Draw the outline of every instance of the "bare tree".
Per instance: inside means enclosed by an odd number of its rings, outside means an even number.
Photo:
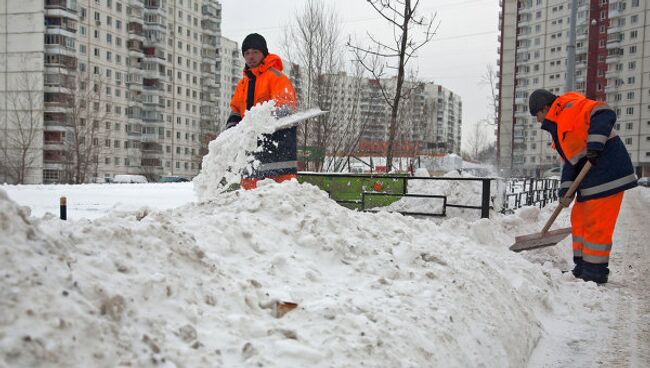
[[[381,89],[383,97],[390,109],[390,117],[388,131],[388,141],[386,153],[387,171],[391,170],[395,139],[398,132],[398,115],[401,103],[405,95],[403,90],[406,73],[406,68],[411,58],[415,57],[418,50],[430,41],[437,31],[436,14],[427,17],[416,15],[421,0],[366,0],[376,10],[378,14],[393,26],[393,44],[386,43],[368,33],[371,42],[371,46],[361,47],[353,44],[350,38],[347,45],[354,53],[356,58],[376,80],[381,81],[385,73],[385,68],[395,70],[397,74],[394,84],[390,83],[387,85],[380,82]],[[374,55],[388,60],[378,66],[368,62],[369,57]],[[423,39],[418,41],[413,33],[416,28],[424,28]]]
[[[468,139],[469,150],[468,154],[471,159],[476,160],[478,159],[480,153],[484,150],[488,143],[487,135],[483,129],[485,125],[489,125],[487,120],[481,120],[474,125]]]
[[[4,138],[0,140],[0,151],[3,157],[0,161],[0,172],[14,183],[24,184],[29,171],[35,169],[40,148],[37,141],[43,137],[43,102],[42,79],[33,73],[23,72],[18,78],[15,84],[6,95],[7,103],[7,109],[5,117],[5,124]]]
[[[481,78],[480,84],[488,86],[490,94],[488,98],[488,103],[489,113],[486,119],[486,123],[492,125],[496,125],[498,122],[499,100],[498,89],[498,76],[492,64],[487,64],[486,71]]]
[[[66,139],[66,150],[68,155],[64,175],[64,180],[70,183],[85,183],[92,177],[97,177],[99,161],[105,143],[100,140],[110,137],[110,129],[103,135],[100,131],[100,127],[109,114],[102,103],[105,99],[104,92],[104,84],[101,77],[82,72],[78,74],[73,95],[69,105],[70,109],[66,117],[67,134]]]
[[[333,96],[334,91],[333,86],[337,81],[336,75],[343,69],[341,61],[343,58],[341,52],[341,19],[333,5],[322,0],[307,0],[301,11],[285,29],[283,44],[284,52],[290,62],[299,65],[301,69],[300,74],[303,82],[300,105],[308,107],[317,107],[324,109]],[[312,124],[302,124],[299,129],[303,147],[303,152],[306,153],[308,144],[316,152],[324,153],[328,151],[334,125],[335,118],[331,113],[330,116],[321,116]],[[319,170],[322,166],[322,156],[314,162],[314,169]]]

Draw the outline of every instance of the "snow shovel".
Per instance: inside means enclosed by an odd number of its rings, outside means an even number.
[[[519,236],[515,237],[515,243],[508,249],[517,252],[555,245],[571,233],[571,227],[548,231],[551,226],[558,216],[564,207],[560,203],[546,223],[541,232],[532,234]],[[569,188],[563,199],[568,199],[572,198],[579,185],[592,167],[591,163],[587,161],[577,177]]]

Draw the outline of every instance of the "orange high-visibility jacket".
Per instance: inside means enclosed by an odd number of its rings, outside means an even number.
[[[588,99],[577,93],[573,92],[569,92],[557,98],[549,110],[546,116],[547,119],[557,124],[557,130],[558,142],[564,154],[565,159],[571,162],[575,165],[586,153],[589,133],[590,119],[595,113],[603,109],[611,109],[603,102]]]
[[[230,103],[231,110],[231,114],[243,118],[247,110],[259,103],[274,100],[277,106],[289,106],[291,110],[295,110],[297,100],[295,91],[288,77],[282,73],[283,67],[281,59],[276,54],[268,54],[260,65],[254,68],[245,68],[243,72],[244,76],[239,82]],[[254,76],[254,85],[251,83]]]
[[[577,196],[578,202],[605,197],[635,187],[637,183],[630,157],[622,141],[613,128],[616,121],[616,113],[608,106],[602,102],[591,100],[578,93],[570,92],[557,98],[546,115],[541,127],[552,135],[555,148],[564,161],[562,171],[559,195],[564,195],[579,173],[587,159],[585,158],[587,151],[594,151],[600,154],[596,163],[578,187]]]

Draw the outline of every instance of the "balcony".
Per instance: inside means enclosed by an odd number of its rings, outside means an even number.
[[[126,83],[127,85],[132,84],[142,84],[143,82],[141,71],[135,73],[132,69],[127,75]]]
[[[71,0],[45,0],[45,16],[56,16],[68,18],[73,20],[78,21],[79,19],[76,8],[68,6],[68,2]]]
[[[140,37],[144,37],[143,27],[142,23],[130,21],[127,25],[127,31],[129,35],[129,37],[134,36]]]
[[[47,33],[54,34],[53,30],[60,30],[64,32],[63,34],[69,37],[75,37],[75,33],[77,32],[77,21],[69,19],[65,17],[59,16],[46,16],[45,21],[46,31],[50,31]]]

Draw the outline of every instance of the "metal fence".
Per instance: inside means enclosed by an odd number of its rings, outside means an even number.
[[[317,186],[328,193],[330,197],[346,207],[353,208],[364,211],[373,211],[369,202],[372,198],[381,197],[385,199],[382,204],[387,205],[404,197],[434,198],[443,199],[442,213],[420,213],[393,211],[407,215],[430,216],[445,216],[447,207],[466,209],[480,210],[480,218],[489,218],[491,196],[490,191],[490,185],[494,178],[477,177],[473,178],[422,177],[392,175],[374,175],[322,173],[298,172],[298,180],[302,182],[308,182]],[[449,203],[445,195],[437,195],[417,194],[407,193],[408,180],[432,180],[455,181],[476,181],[481,182],[481,203],[474,205],[465,205]],[[370,191],[364,188],[374,188]]]
[[[560,183],[560,179],[542,178],[513,178],[506,181],[506,188],[504,194],[502,209],[502,213],[508,213],[524,206],[538,206],[541,208],[549,204],[558,200],[558,190]]]

